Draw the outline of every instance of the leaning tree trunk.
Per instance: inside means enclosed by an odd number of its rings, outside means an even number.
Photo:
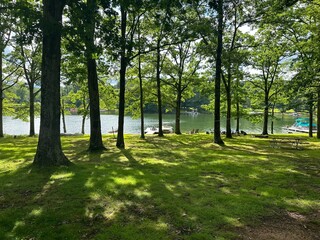
[[[127,63],[126,56],[126,33],[127,17],[127,13],[124,9],[122,5],[121,8],[121,44],[120,75],[120,79],[119,100],[119,107],[118,128],[117,141],[116,145],[118,148],[123,149],[125,148],[124,135],[124,126],[125,104],[125,84],[126,79],[125,79]]]
[[[35,112],[34,101],[35,97],[34,92],[34,87],[32,83],[30,83],[29,86],[29,115],[30,119],[29,126],[29,136],[34,136],[35,134]]]
[[[221,138],[220,117],[220,107],[221,103],[220,96],[221,92],[220,88],[222,71],[222,60],[223,38],[223,0],[219,0],[218,3],[218,39],[216,63],[215,83],[215,87],[214,118],[214,143],[220,144],[224,144],[223,140]]]
[[[159,130],[158,135],[159,137],[163,137],[164,136],[162,126],[162,121],[163,123],[162,116],[162,106],[161,91],[161,87],[160,68],[161,61],[160,42],[160,37],[157,41],[157,53],[156,70],[156,74],[157,90],[158,108],[158,112]]]
[[[175,134],[181,134],[180,124],[181,108],[181,97],[182,99],[181,87],[179,87],[177,94],[176,102],[176,106],[175,123]]]
[[[3,66],[2,61],[3,53],[1,48],[0,51],[0,137],[4,137],[3,128],[3,85],[2,74],[3,76],[2,72],[2,68]]]
[[[42,67],[41,86],[42,90],[41,95],[41,106],[40,129],[38,144],[36,154],[33,163],[38,166],[43,166],[65,165],[70,163],[62,151],[60,135],[60,72],[61,50],[61,32],[62,12],[65,5],[65,1],[59,0],[43,0],[43,36]]]

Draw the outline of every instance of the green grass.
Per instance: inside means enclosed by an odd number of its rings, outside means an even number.
[[[32,164],[37,142],[37,138],[19,137],[14,139],[8,136],[0,140],[0,239],[156,239],[232,239],[237,237],[236,229],[256,222],[259,218],[287,210],[305,213],[320,210],[320,159],[320,141],[308,138],[303,150],[288,148],[271,148],[268,139],[260,139],[247,136],[225,140],[225,146],[212,144],[212,136],[202,134],[177,136],[172,135],[161,138],[149,135],[146,140],[139,139],[137,135],[126,135],[126,151],[115,148],[115,140],[110,135],[103,137],[108,150],[102,153],[90,154],[84,150],[88,147],[88,136],[80,137],[62,137],[64,152],[73,163],[70,167],[61,167],[48,170],[32,168]]]

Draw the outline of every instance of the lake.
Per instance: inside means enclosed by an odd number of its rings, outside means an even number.
[[[181,131],[185,133],[194,129],[199,129],[201,133],[213,128],[213,114],[205,114],[191,115],[183,114],[181,117]],[[27,135],[29,132],[29,123],[6,116],[3,118],[4,122],[4,133],[10,135]],[[81,127],[82,117],[77,115],[66,115],[67,134],[68,133],[72,134],[81,132]],[[102,133],[105,134],[113,129],[117,129],[118,121],[118,115],[101,115]],[[274,121],[274,133],[282,133],[281,127],[285,126],[294,124],[295,117],[288,115],[281,115],[279,114]],[[258,123],[253,123],[246,119],[241,119],[240,124],[240,129],[248,133],[262,133],[262,122]],[[140,133],[140,119],[133,119],[129,116],[126,116],[124,129],[126,133]],[[158,121],[157,118],[157,114],[145,114],[145,128],[153,126],[157,126]],[[169,125],[174,127],[175,119],[175,114],[163,114],[163,121],[165,125]],[[90,133],[90,127],[89,125],[90,119],[86,119],[85,131],[86,135]],[[36,133],[39,133],[40,119],[36,117],[35,124],[35,129]],[[221,130],[225,130],[225,119],[221,118]],[[234,119],[232,122],[232,127],[235,128],[236,122]],[[61,126],[61,133],[62,129],[62,123]]]

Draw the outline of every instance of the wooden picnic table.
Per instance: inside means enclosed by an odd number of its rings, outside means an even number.
[[[288,144],[292,146],[292,148],[299,149],[299,146],[301,146],[301,144],[306,144],[308,143],[302,140],[306,140],[302,138],[272,138],[271,137],[270,142],[271,147],[276,148],[278,147],[279,148],[283,145]]]

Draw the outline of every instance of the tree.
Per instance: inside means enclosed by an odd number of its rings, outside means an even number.
[[[34,42],[28,46],[22,42],[20,42],[17,51],[19,51],[18,59],[20,60],[29,94],[29,121],[30,125],[29,130],[29,136],[35,136],[35,99],[37,95],[40,91],[41,88],[35,89],[37,83],[38,85],[41,77],[41,59],[38,58],[41,54],[41,45]]]
[[[96,58],[97,54],[95,44],[96,17],[97,11],[97,4],[96,0],[88,0],[87,5],[85,31],[86,32],[85,39],[87,68],[88,78],[88,84],[90,103],[90,138],[89,151],[100,151],[105,149],[102,140],[101,127],[100,110],[99,93],[98,82],[97,67]]]
[[[42,68],[41,85],[42,89],[41,96],[41,105],[40,130],[38,144],[36,153],[33,164],[43,167],[47,166],[64,165],[70,164],[62,150],[60,135],[60,73],[61,51],[62,12],[65,6],[65,0],[43,0],[43,37],[42,44],[43,48],[42,53]]]
[[[1,1],[0,6],[1,7],[0,12],[0,137],[4,137],[3,126],[3,106],[4,92],[7,88],[7,86],[4,86],[4,82],[6,81],[6,77],[3,76],[3,64],[4,52],[9,42],[11,35],[11,14],[8,7],[9,1],[4,0],[6,1]]]
[[[218,41],[216,53],[216,62],[215,83],[215,93],[214,114],[214,143],[220,144],[224,144],[223,140],[221,139],[220,118],[220,87],[222,72],[222,62],[223,40],[223,21],[224,17],[223,4],[223,0],[218,0],[217,3],[218,1],[216,8],[218,16]]]
[[[134,39],[137,32],[138,25],[140,24],[140,19],[144,13],[143,6],[142,2],[138,1],[129,1],[125,2],[120,0],[120,27],[121,31],[120,40],[120,78],[119,85],[120,83],[119,96],[119,107],[118,130],[116,146],[121,149],[125,149],[124,136],[124,126],[125,104],[126,75],[127,68],[130,62],[136,57],[141,55],[141,51],[138,50],[138,55],[133,55],[133,48],[139,40]]]
[[[168,56],[166,61],[165,61],[163,73],[164,76],[162,80],[165,84],[171,87],[174,93],[175,103],[174,102],[175,116],[175,134],[181,134],[180,123],[181,108],[183,97],[191,94],[189,90],[198,81],[199,86],[199,79],[200,79],[197,75],[197,70],[199,70],[201,61],[201,56],[197,53],[197,49],[194,42],[188,41],[186,42],[179,43],[175,46],[171,46],[168,51]]]
[[[281,66],[284,65],[285,59],[285,42],[281,41],[282,39],[276,38],[276,32],[272,30],[272,26],[266,26],[260,33],[258,40],[260,44],[258,48],[253,52],[253,58],[252,62],[254,69],[259,72],[257,74],[253,74],[254,78],[250,81],[258,90],[262,91],[263,105],[263,127],[262,134],[267,136],[268,132],[268,124],[270,104],[270,100],[275,97],[281,88],[275,88],[277,81],[281,81],[280,72],[281,74]]]
[[[234,80],[238,79],[242,75],[241,68],[244,64],[247,56],[245,49],[249,46],[249,40],[253,37],[247,33],[243,33],[241,27],[246,26],[254,21],[254,7],[252,6],[252,2],[243,0],[241,1],[228,1],[225,4],[226,13],[225,11],[226,18],[225,16],[224,33],[225,34],[224,41],[225,45],[223,55],[223,68],[222,81],[225,87],[227,108],[226,111],[226,138],[232,138],[231,126],[232,108],[232,94],[233,92],[236,98],[238,95],[237,90],[238,92],[237,84]],[[237,118],[239,118],[239,104],[237,104]],[[237,131],[239,131],[239,125],[237,125]]]

